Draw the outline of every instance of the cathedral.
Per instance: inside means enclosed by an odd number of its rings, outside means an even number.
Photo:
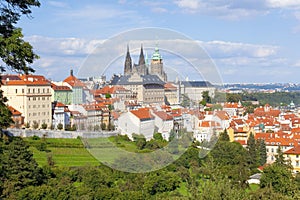
[[[132,61],[129,50],[129,46],[127,46],[127,50],[124,67],[124,75],[130,75],[137,74],[142,76],[143,75],[156,75],[163,81],[167,81],[167,76],[163,68],[163,61],[162,57],[159,52],[159,49],[156,47],[154,52],[151,58],[151,63],[149,67],[147,55],[145,59],[143,50],[143,46],[141,46],[141,50],[140,52],[138,64],[132,64]]]

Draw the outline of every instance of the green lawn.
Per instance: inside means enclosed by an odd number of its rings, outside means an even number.
[[[35,146],[42,142],[42,139],[38,140],[32,140],[32,138],[23,138],[28,143],[30,147],[29,149],[33,152],[33,156],[40,166],[47,165],[47,155],[51,155],[54,162],[56,166],[69,166],[67,167],[74,166],[95,165],[99,165],[99,161],[92,156],[89,152],[83,145],[80,139],[56,139],[50,138],[45,140],[47,144],[47,148],[48,152],[44,151],[39,151]]]

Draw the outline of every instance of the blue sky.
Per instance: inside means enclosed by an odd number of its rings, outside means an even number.
[[[71,68],[78,71],[88,56],[97,45],[121,32],[137,28],[150,27],[156,27],[169,29],[177,31],[198,42],[207,52],[213,60],[222,78],[225,83],[247,82],[287,82],[300,83],[300,53],[299,49],[300,39],[300,0],[212,0],[208,1],[202,0],[168,0],[162,1],[134,0],[104,1],[90,0],[64,0],[58,1],[42,0],[40,8],[33,9],[32,19],[23,17],[18,25],[22,27],[26,40],[30,41],[34,47],[35,51],[41,58],[33,64],[37,72],[57,81],[67,77]],[[164,56],[166,65],[175,63],[167,60],[168,57]],[[124,45],[124,54],[127,49]]]

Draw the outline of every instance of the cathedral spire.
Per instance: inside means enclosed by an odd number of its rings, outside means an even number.
[[[144,66],[145,64],[145,60],[143,50],[143,46],[141,43],[141,49],[139,59],[138,65],[140,66]]]
[[[127,43],[127,51],[125,60],[124,69],[124,75],[128,75],[131,74],[132,70],[132,62],[129,50],[129,46]]]

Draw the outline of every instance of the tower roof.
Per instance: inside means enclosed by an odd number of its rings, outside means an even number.
[[[139,59],[139,61],[138,65],[140,66],[145,65],[145,60],[143,51],[143,47],[141,44],[141,49]]]
[[[157,48],[156,46],[155,51],[152,55],[152,60],[161,60],[162,58],[162,56],[160,55],[158,47]]]

